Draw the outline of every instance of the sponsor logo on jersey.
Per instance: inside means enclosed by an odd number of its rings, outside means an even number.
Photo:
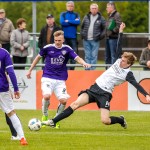
[[[63,50],[61,51],[64,56],[67,52],[66,51],[66,50]]]
[[[55,58],[51,58],[51,64],[62,65],[65,59],[65,56],[64,58],[61,54],[59,57]]]

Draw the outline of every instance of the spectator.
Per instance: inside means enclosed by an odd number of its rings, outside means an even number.
[[[9,84],[8,79],[6,73],[8,74],[12,83],[14,90],[14,97],[17,99],[21,98],[20,97],[20,93],[18,87],[16,76],[14,72],[12,61],[10,57],[10,55],[7,50],[3,49],[5,48],[0,48],[0,83],[0,106],[3,112],[5,112],[9,118],[11,123],[18,135],[20,140],[20,144],[22,145],[26,145],[28,144],[25,138],[21,123],[17,115],[16,114],[14,107],[12,96],[9,90]]]
[[[6,14],[4,9],[0,9],[0,43],[2,46],[2,48],[6,49],[10,54],[10,36],[13,30],[15,29],[13,24],[10,19],[6,18]]]
[[[147,43],[148,45],[148,46],[142,50],[142,51],[139,62],[140,65],[144,65],[146,67],[142,68],[145,70],[149,70],[150,72],[150,41],[149,39]]]
[[[64,32],[62,31],[56,31],[54,34],[54,44],[50,44],[41,49],[39,53],[34,60],[27,74],[27,78],[31,78],[31,73],[33,69],[39,61],[44,55],[45,59],[45,66],[43,70],[43,73],[41,81],[41,87],[43,96],[42,103],[42,111],[43,115],[42,117],[42,121],[44,121],[48,120],[48,108],[50,104],[50,98],[53,91],[60,103],[59,104],[57,111],[56,116],[60,114],[64,109],[68,98],[70,97],[67,93],[67,91],[65,81],[67,80],[68,76],[67,68],[66,65],[69,59],[73,59],[83,66],[84,67],[90,67],[90,65],[88,64],[81,58],[76,54],[70,46],[66,45],[63,44],[64,40]],[[59,124],[57,124],[56,128],[59,128]]]
[[[54,43],[54,37],[53,35],[55,31],[61,30],[61,29],[60,27],[56,25],[54,17],[52,14],[48,14],[46,18],[46,25],[43,27],[42,28],[39,36],[38,47],[41,49],[48,44],[50,44]]]
[[[54,16],[52,14],[48,14],[46,18],[46,25],[43,27],[42,28],[39,36],[38,47],[41,49],[48,44],[50,44],[54,43],[54,37],[53,35],[55,31],[61,30],[61,29],[60,27],[56,25]],[[44,64],[44,56],[42,59],[42,60]]]
[[[104,38],[105,32],[105,20],[103,16],[101,14],[98,9],[98,5],[94,3],[90,5],[90,12],[86,15],[85,16],[82,22],[81,27],[81,35],[83,39],[83,44],[85,55],[85,61],[90,64],[96,64],[97,62],[98,55],[98,51],[100,46],[100,40]],[[88,68],[87,70],[93,70],[97,67],[90,67],[92,68]]]
[[[117,57],[116,53],[117,43],[118,36],[119,30],[120,25],[122,21],[121,20],[120,14],[117,11],[114,3],[113,2],[109,2],[108,4],[107,2],[107,8],[106,8],[108,15],[108,20],[106,22],[106,44],[105,59],[105,63],[108,64],[112,64],[116,61]]]
[[[66,7],[67,11],[66,12],[62,12],[60,16],[60,23],[62,26],[63,32],[64,30],[65,44],[69,45],[77,54],[77,27],[80,23],[80,18],[78,13],[74,12],[74,3],[73,1],[69,1],[66,3]],[[75,64],[76,62],[74,60],[70,60],[70,64]],[[71,67],[67,69],[71,70],[73,70],[76,68],[74,67]]]
[[[28,54],[29,42],[30,38],[29,33],[26,29],[26,20],[23,18],[19,18],[17,21],[17,29],[12,32],[11,36],[10,41],[12,48],[12,52],[13,60],[14,64],[25,64],[27,59]],[[22,66],[20,67],[13,67],[18,70],[23,69],[25,69],[24,65],[22,68]]]

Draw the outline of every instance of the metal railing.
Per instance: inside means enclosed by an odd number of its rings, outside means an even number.
[[[91,64],[91,66],[96,67],[108,67],[112,65],[110,64]],[[32,65],[30,64],[14,64],[15,67],[29,67]],[[82,65],[78,64],[67,64],[67,67],[84,67]],[[131,68],[142,68],[146,66],[143,65],[132,65]],[[34,67],[36,68],[39,67],[43,67],[46,65],[44,64],[38,64]]]
[[[37,49],[36,44],[36,43],[38,39],[37,39],[40,33],[32,33],[34,32],[30,33],[30,34],[33,38],[33,43],[34,41],[33,47],[30,54],[29,54],[28,58],[33,59],[34,59],[36,55],[35,50]],[[150,37],[150,33],[124,33],[125,37],[139,37],[139,38],[143,37],[146,38],[144,37],[148,38]],[[102,67],[100,68],[110,66],[112,65],[107,64],[92,64],[92,66],[97,67]],[[67,67],[82,67],[82,65],[78,64],[67,64]],[[141,48],[126,48],[124,47],[121,49],[126,50],[132,50],[137,49],[135,50],[141,51]],[[14,66],[20,66],[29,67],[32,65],[30,64],[14,64]],[[146,66],[143,65],[134,65],[130,68],[142,68]],[[36,67],[42,67],[45,65],[43,64],[37,64]],[[105,50],[105,48],[101,47],[100,46],[100,50]],[[77,49],[82,50],[83,50],[83,47],[80,47]],[[77,34],[80,35],[79,31]]]

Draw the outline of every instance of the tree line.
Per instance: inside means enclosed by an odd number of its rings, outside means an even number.
[[[149,6],[148,2],[131,2],[127,1],[123,2],[124,1],[120,2],[115,2],[117,10],[121,15],[123,22],[127,23],[126,24],[126,27],[125,32],[134,33],[148,33],[148,24],[149,20],[148,11]],[[18,18],[25,18],[27,21],[27,30],[32,33],[32,2],[0,2],[0,8],[4,8],[6,10],[6,14],[7,18],[11,19],[15,26],[16,28],[16,22]],[[36,19],[37,28],[37,32],[40,32],[41,28],[46,24],[45,18],[46,19],[47,14],[53,14],[55,18],[55,22],[59,25],[59,17],[61,12],[66,11],[66,2],[56,2],[50,1],[52,2],[36,2],[36,7],[37,15],[36,13],[37,21]],[[90,4],[93,3],[93,2],[89,2],[84,1],[80,2],[79,1],[75,1],[75,12],[78,12],[82,21],[83,18],[89,11]],[[99,9],[102,15],[107,19],[107,17],[106,6],[107,2],[102,2],[98,1],[100,2],[94,2],[98,4],[99,5]],[[80,27],[78,27],[78,31],[80,32]]]

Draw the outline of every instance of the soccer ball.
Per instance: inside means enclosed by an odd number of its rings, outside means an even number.
[[[41,126],[41,121],[40,120],[36,118],[33,118],[29,120],[28,126],[31,131],[36,131],[40,130],[42,125]]]

